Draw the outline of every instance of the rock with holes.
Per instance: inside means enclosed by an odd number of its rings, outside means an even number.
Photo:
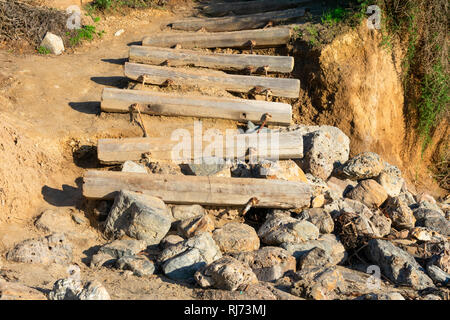
[[[19,283],[6,281],[0,278],[0,301],[3,300],[47,300],[46,296],[41,292],[33,288],[23,285]]]
[[[373,239],[369,241],[369,243],[365,250],[367,256],[372,262],[380,267],[383,274],[396,284],[410,286],[419,290],[434,286],[433,282],[427,275],[425,271],[410,254],[395,246],[391,242],[383,240]]]
[[[384,168],[384,164],[382,160],[378,154],[371,152],[364,152],[352,158],[345,163],[339,170],[339,172],[349,179],[354,180],[368,179],[375,178],[380,175],[380,174]]]
[[[450,236],[450,221],[447,220],[443,214],[438,211],[430,209],[426,209],[422,207],[420,207],[412,211],[416,219],[416,226],[426,227],[439,233],[446,236]]]
[[[304,137],[305,144],[304,151],[305,153],[304,160],[307,171],[316,177],[326,180],[330,176],[334,169],[348,160],[350,145],[350,140],[342,131],[335,127],[323,126],[320,129]]]
[[[137,173],[148,173],[147,168],[144,166],[136,163],[132,161],[125,161],[122,166],[121,172]]]
[[[46,32],[44,39],[41,42],[40,46],[45,48],[50,51],[50,53],[57,55],[59,55],[63,53],[65,49],[64,44],[62,38],[50,32]]]
[[[302,243],[297,244],[287,243],[282,244],[281,248],[283,248],[299,261],[306,254],[315,248],[319,248],[325,251],[327,256],[329,257],[329,262],[333,265],[339,264],[344,262],[347,257],[347,253],[344,247],[337,237],[333,234],[325,234],[320,236],[320,238],[316,240],[312,240]]]
[[[260,246],[260,240],[254,228],[246,224],[234,222],[231,222],[226,224],[221,228],[214,231],[213,237],[215,241],[223,253],[231,253],[246,252],[251,251],[258,250]]]
[[[116,197],[105,224],[105,234],[112,239],[120,239],[125,235],[134,239],[143,240],[149,245],[159,244],[162,239],[168,232],[171,226],[172,221],[172,217],[169,211],[163,201],[157,198],[151,196],[125,190],[121,190]]]
[[[413,212],[405,202],[399,197],[388,198],[385,208],[385,211],[388,215],[392,221],[392,225],[398,229],[398,230],[407,229],[414,227],[416,220],[414,216]]]
[[[80,280],[71,278],[61,279],[55,282],[52,290],[49,294],[49,299],[52,300],[110,300],[110,296],[104,286],[97,281],[92,281],[84,282]]]
[[[389,163],[385,162],[384,167],[380,174],[376,179],[376,180],[384,189],[390,197],[397,197],[401,192],[402,187],[405,182],[403,178],[402,179],[402,174],[400,170],[395,166],[389,164]]]
[[[215,228],[214,222],[212,218],[208,215],[199,216],[180,221],[177,226],[178,233],[185,238],[189,238],[200,233],[207,232],[211,233]]]
[[[23,241],[18,244],[11,250],[7,254],[7,259],[16,262],[50,264],[69,264],[72,260],[72,247],[70,243],[68,243],[64,234],[52,234],[52,235],[36,239],[30,239]]]
[[[328,267],[332,266],[334,261],[329,252],[322,249],[318,247],[315,247],[300,257],[298,263],[298,269],[301,270],[308,268]]]
[[[154,263],[144,256],[139,256],[135,255],[133,256],[125,256],[116,261],[116,268],[123,270],[128,270],[132,271],[134,275],[141,277],[152,275],[155,271],[155,267]]]
[[[213,262],[204,268],[195,273],[195,279],[200,286],[204,288],[209,287],[213,287],[218,289],[234,291],[240,288],[244,289],[246,286],[258,283],[258,280],[256,276],[248,265],[244,264],[232,257],[227,256],[219,259]]]
[[[282,278],[286,272],[290,271],[295,272],[296,270],[296,259],[287,251],[278,247],[267,246],[256,251],[234,254],[233,257],[246,264],[252,269],[260,281],[273,281]]]
[[[339,269],[334,267],[323,269],[306,269],[299,272],[299,276],[300,280],[295,283],[291,290],[291,293],[297,296],[308,299],[319,300],[330,300],[337,299],[336,291],[343,286],[344,280],[343,276]]]
[[[299,243],[319,238],[319,230],[315,225],[308,221],[295,219],[282,214],[272,214],[267,218],[266,222],[262,225],[258,231],[258,235],[263,243],[270,245],[279,245],[283,243]]]
[[[331,216],[328,212],[323,209],[319,208],[313,208],[307,209],[302,211],[298,217],[300,219],[304,219],[314,224],[318,228],[320,233],[332,233],[334,229],[334,222]]]
[[[202,233],[177,244],[176,244],[165,249],[161,254],[158,259],[162,267],[163,272],[170,278],[177,280],[182,280],[193,279],[194,273],[203,267],[222,257],[222,255],[219,248],[212,237],[210,233]]]
[[[387,198],[388,198],[388,194],[386,192],[383,187],[374,180],[368,179],[369,180],[364,180],[359,183],[354,189],[347,193],[346,197],[347,197],[360,202],[364,204],[370,208],[377,208],[382,205]]]

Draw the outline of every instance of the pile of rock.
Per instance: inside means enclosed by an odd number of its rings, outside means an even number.
[[[286,298],[294,296],[309,299],[387,299],[422,298],[417,290],[432,289],[437,297],[444,297],[444,288],[450,286],[449,203],[440,203],[427,194],[414,195],[409,192],[398,168],[382,160],[377,154],[368,152],[349,158],[349,138],[335,127],[299,126],[285,130],[297,130],[304,138],[304,158],[297,161],[264,161],[252,165],[242,162],[219,170],[197,167],[191,169],[191,174],[224,174],[224,169],[231,176],[298,181],[312,185],[313,192],[309,208],[255,210],[252,214],[259,219],[253,220],[248,218],[249,213],[227,208],[220,211],[198,205],[168,205],[158,198],[127,190],[118,192],[104,223],[104,234],[111,241],[100,247],[89,265],[93,268],[108,267],[126,271],[141,277],[157,274],[162,274],[176,281],[196,282],[201,287],[232,291],[245,290],[269,281],[287,289]],[[45,263],[70,261],[69,247],[54,237],[25,241],[11,250],[7,257],[16,261]],[[62,281],[55,285],[51,298],[70,297],[82,298],[88,296],[92,285]],[[152,175],[145,166],[128,162],[123,169]],[[37,248],[40,253],[31,257],[27,254],[31,248]],[[370,274],[367,270],[379,270],[381,274]],[[400,290],[395,285],[411,288]],[[55,248],[48,252],[45,247]]]

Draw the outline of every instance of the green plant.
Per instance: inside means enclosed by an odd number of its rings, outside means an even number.
[[[74,46],[80,43],[81,41],[86,40],[90,41],[93,40],[94,36],[102,37],[104,33],[104,31],[97,31],[95,26],[91,25],[83,25],[82,28],[75,30],[74,34],[70,39],[71,44]]]
[[[331,26],[333,26],[341,22],[346,18],[347,14],[346,10],[345,9],[341,7],[337,7],[337,8],[329,10],[324,13],[321,18],[322,23]]]
[[[309,34],[310,39],[309,40],[310,45],[312,46],[316,46],[319,42],[318,35],[319,37],[318,31],[315,26],[308,26],[307,25],[306,30]]]
[[[38,53],[44,55],[50,54],[51,52],[48,48],[41,46],[39,46],[37,50]]]

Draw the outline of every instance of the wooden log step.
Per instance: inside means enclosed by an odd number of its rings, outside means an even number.
[[[287,56],[272,56],[260,55],[238,54],[231,54],[213,53],[188,50],[152,47],[144,46],[131,46],[129,52],[129,62],[136,62],[157,65],[167,64],[169,66],[192,66],[201,67],[224,70],[239,71],[249,69],[256,71],[261,71],[287,73],[291,72],[294,67],[294,58]]]
[[[144,37],[141,44],[147,46],[166,47],[173,47],[178,45],[185,49],[200,48],[250,48],[251,43],[255,47],[275,47],[285,45],[291,40],[291,30],[286,27],[278,27],[259,30],[248,30],[231,32],[215,33],[200,32],[196,33],[175,33],[171,32],[150,36]]]
[[[125,75],[129,78],[140,82],[144,77],[147,84],[163,85],[169,82],[178,85],[186,85],[190,86],[195,85],[199,87],[220,89],[235,92],[243,92],[245,93],[252,92],[264,94],[269,90],[269,95],[291,98],[299,98],[300,83],[299,79],[274,78],[238,75],[232,75],[215,71],[211,71],[205,72],[197,70],[186,69],[165,67],[131,63],[125,63]]]
[[[155,137],[137,138],[109,139],[98,139],[97,154],[101,163],[108,164],[115,164],[124,162],[128,160],[137,161],[141,160],[144,154],[148,155],[152,160],[159,161],[170,161],[180,163],[186,163],[202,157],[204,151],[211,143],[203,142],[201,136],[186,137],[180,135],[180,132],[174,132],[173,137],[153,138]],[[270,134],[263,132],[256,134],[235,134],[230,135],[224,134],[218,137],[222,143],[222,148],[217,150],[212,150],[211,156],[227,159],[248,159],[249,155],[249,149],[253,148],[251,155],[257,159],[299,159],[303,158],[303,136],[297,132],[283,132],[276,134]],[[180,143],[186,143],[180,152]],[[191,140],[184,141],[185,138]],[[197,146],[201,143],[201,148]]]
[[[305,9],[301,8],[293,9],[254,14],[250,15],[235,16],[231,16],[216,18],[192,18],[180,20],[170,23],[169,26],[176,30],[193,31],[197,31],[202,30],[210,32],[220,32],[244,30],[263,28],[270,22],[273,25],[277,25],[301,17],[305,16]]]
[[[204,118],[215,118],[242,121],[251,121],[257,123],[266,120],[266,114],[270,114],[266,122],[270,124],[289,125],[292,117],[292,108],[289,104],[243,99],[221,98],[202,96],[188,96],[179,94],[134,90],[125,90],[113,88],[105,88],[102,93],[101,110],[108,112],[115,112],[124,113],[129,112],[131,105],[138,104],[141,113],[153,115],[180,116],[184,116]]]
[[[288,209],[309,207],[313,189],[306,183],[278,180],[272,180],[248,178],[234,178],[191,176],[167,175],[105,171],[95,171],[89,170],[84,177],[83,194],[86,198],[112,200],[120,190],[126,190],[138,192],[160,198],[168,204],[196,204],[214,206],[236,206],[245,207],[254,197],[253,206],[263,208],[281,208]]]
[[[201,9],[204,14],[212,16],[223,16],[232,13],[236,15],[252,14],[257,13],[280,10],[285,9],[294,8],[311,1],[312,0],[266,0],[246,1],[242,1],[230,3],[213,3],[203,6]]]

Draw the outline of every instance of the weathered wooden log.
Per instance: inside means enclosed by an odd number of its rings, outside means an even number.
[[[125,90],[113,88],[105,88],[102,93],[101,110],[108,112],[116,112],[125,113],[130,111],[130,106],[138,103],[141,113],[153,115],[180,116],[184,116],[204,118],[213,118],[226,119],[247,122],[248,120],[258,123],[263,121],[267,118],[266,123],[271,124],[289,125],[292,117],[292,107],[288,104],[244,99],[222,98],[203,96],[195,96],[148,91],[134,90]],[[270,117],[263,116],[270,113]]]
[[[286,27],[278,27],[259,30],[250,30],[230,32],[216,33],[199,32],[197,33],[166,33],[145,37],[142,41],[142,45],[148,46],[165,47],[172,47],[179,45],[183,48],[189,49],[194,48],[250,48],[250,43],[255,47],[275,47],[285,45],[290,41],[291,35],[291,30]]]
[[[167,81],[176,85],[181,85],[196,86],[206,88],[215,88],[235,92],[242,92],[247,93],[252,91],[263,94],[269,90],[269,94],[273,96],[279,96],[291,98],[298,98],[300,87],[300,81],[296,79],[276,78],[240,75],[233,75],[215,71],[204,71],[188,69],[165,67],[131,63],[125,63],[125,75],[132,80],[142,81],[144,77],[147,84],[163,85],[168,83]]]
[[[94,199],[113,199],[119,190],[128,190],[138,192],[160,198],[168,204],[196,204],[214,206],[245,206],[252,200],[254,207],[269,208],[281,208],[288,209],[309,207],[313,189],[306,183],[288,181],[245,178],[231,178],[195,176],[161,175],[153,174],[104,171],[90,171],[84,175],[83,195],[87,198]]]
[[[157,65],[166,64],[170,66],[192,66],[209,68],[223,70],[239,71],[249,69],[258,71],[258,69],[262,71],[288,73],[292,71],[294,66],[294,58],[287,56],[271,56],[261,55],[239,54],[231,54],[213,53],[188,50],[139,46],[131,46],[129,52],[129,61]]]
[[[215,142],[218,142],[217,148],[211,147],[211,142],[205,142],[202,136],[197,134],[191,137],[188,132],[180,131],[175,131],[171,137],[155,138],[151,137],[141,138],[103,139],[98,139],[97,152],[98,158],[102,164],[115,164],[124,162],[128,160],[137,161],[141,160],[145,154],[151,159],[157,161],[170,161],[178,163],[188,163],[204,157],[216,157],[224,159],[248,159],[250,155],[258,160],[267,159],[298,159],[303,158],[303,136],[297,132],[266,133],[262,132],[258,134],[225,134],[215,136]],[[253,151],[249,154],[250,148]],[[209,154],[205,154],[207,149]]]
[[[259,0],[255,1],[242,1],[230,3],[213,3],[206,5],[202,7],[202,13],[212,16],[223,16],[227,14],[232,13],[236,15],[242,15],[258,13],[263,12],[273,11],[285,9],[294,8],[311,1],[312,0]]]
[[[293,9],[254,14],[250,15],[234,16],[230,16],[218,18],[192,18],[175,21],[169,24],[174,30],[195,31],[203,30],[210,32],[220,32],[244,30],[263,28],[270,22],[273,25],[277,25],[301,17],[305,16],[305,9],[300,8],[298,9]]]

